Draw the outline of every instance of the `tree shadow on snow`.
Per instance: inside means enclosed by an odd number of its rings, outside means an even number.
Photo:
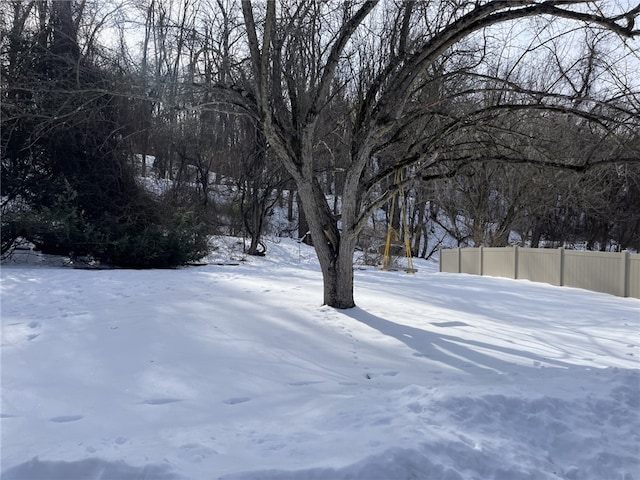
[[[448,366],[458,370],[467,371],[473,368],[487,369],[499,373],[512,370],[516,364],[520,365],[529,363],[532,368],[542,365],[560,368],[576,368],[575,364],[547,358],[527,350],[474,340],[399,324],[372,314],[358,307],[342,312],[357,321],[377,330],[384,335],[396,339],[405,344],[414,351],[414,356],[428,359]],[[435,324],[439,328],[466,326],[464,322],[451,321]]]

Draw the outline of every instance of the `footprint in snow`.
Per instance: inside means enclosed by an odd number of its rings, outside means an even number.
[[[422,413],[424,409],[422,405],[420,403],[416,402],[412,402],[407,405],[407,409],[413,413],[416,414],[420,414]]]
[[[195,463],[199,463],[206,459],[206,458],[219,453],[215,450],[207,447],[196,443],[191,443],[180,446],[180,452],[178,453],[179,457]]]
[[[80,420],[84,418],[82,415],[69,415],[67,416],[61,416],[53,417],[49,419],[50,422],[59,423],[67,423],[76,421]]]
[[[381,375],[384,376],[395,376],[399,374],[399,372],[397,371],[385,371],[387,372],[375,373],[366,372],[364,376],[367,379],[371,379],[375,376]]]
[[[234,397],[226,400],[225,399],[223,403],[230,405],[234,405],[247,402],[251,400],[251,398],[249,397]]]
[[[142,404],[151,405],[162,405],[180,402],[182,401],[182,399],[170,398],[158,398],[154,399],[148,399],[141,402]]]

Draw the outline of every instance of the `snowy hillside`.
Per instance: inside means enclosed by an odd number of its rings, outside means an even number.
[[[356,269],[356,309],[341,311],[321,306],[321,276],[312,249],[285,239],[279,244],[269,244],[268,256],[231,266],[218,265],[170,270],[84,270],[11,265],[2,267],[2,395],[0,411],[2,480],[171,480],[310,480],[501,479],[640,480],[640,301],[515,280],[437,273],[437,264],[416,260],[417,275]]]

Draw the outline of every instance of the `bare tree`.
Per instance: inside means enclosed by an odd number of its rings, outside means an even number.
[[[262,240],[262,236],[265,230],[268,216],[273,212],[273,208],[282,196],[283,189],[289,180],[289,176],[269,158],[269,152],[264,135],[259,128],[254,128],[254,135],[247,144],[254,147],[241,155],[238,173],[238,185],[241,196],[240,207],[245,229],[250,238],[250,244],[245,253],[252,255],[265,255],[266,247]]]
[[[574,157],[558,160],[546,156],[544,146],[519,132],[517,126],[521,111],[537,110],[547,115],[573,115],[582,119],[595,136],[614,143],[619,134],[630,130],[623,122],[636,120],[623,95],[615,99],[594,98],[587,92],[570,92],[544,88],[526,88],[507,78],[497,78],[493,90],[505,92],[495,103],[478,105],[474,98],[487,87],[484,81],[471,86],[460,78],[480,78],[483,74],[478,53],[489,47],[485,37],[492,27],[530,18],[557,19],[557,28],[590,28],[610,32],[618,39],[635,39],[640,33],[634,26],[640,5],[628,11],[606,13],[600,2],[582,0],[496,1],[475,2],[381,2],[375,1],[331,3],[301,1],[290,4],[267,2],[264,11],[258,11],[249,0],[242,3],[254,83],[252,89],[259,119],[263,124],[267,140],[296,183],[322,269],[325,304],[339,308],[354,307],[352,258],[358,235],[372,214],[398,186],[391,183],[385,190],[379,187],[399,168],[406,169],[407,183],[418,177],[445,175],[446,165],[495,158],[503,161],[561,165],[580,170],[612,158],[603,148],[594,148],[588,160]],[[340,215],[335,215],[322,188],[314,149],[319,120],[336,93],[345,87],[359,93],[352,115],[348,165],[344,171]],[[443,85],[442,98],[436,103],[420,102],[421,92],[436,80]],[[379,38],[380,49],[373,62],[357,64],[370,53],[370,44],[361,41],[364,31]],[[392,146],[396,156],[400,147],[403,154],[376,170],[374,159],[385,155]],[[512,117],[513,134],[494,141],[496,131],[503,131],[504,117]],[[634,156],[619,142],[614,152],[614,157]],[[455,103],[462,107],[453,115],[441,107]],[[416,121],[429,130],[415,138]],[[480,137],[475,143],[467,140],[474,129]],[[620,40],[618,48],[629,48]],[[478,44],[471,52],[464,48]],[[491,125],[497,117],[500,125]]]

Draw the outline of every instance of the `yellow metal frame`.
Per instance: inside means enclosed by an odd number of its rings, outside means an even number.
[[[401,209],[401,216],[400,220],[403,231],[405,252],[406,252],[407,266],[404,270],[408,273],[416,273],[417,271],[413,265],[410,243],[410,235],[407,223],[406,200],[403,184],[404,180],[402,170],[396,170],[394,177],[394,181],[398,188],[398,192]],[[398,231],[394,229],[392,223],[395,212],[396,196],[395,192],[391,199],[390,218],[383,256],[382,270],[395,270],[390,265],[390,252],[392,237],[397,241],[401,239]]]

